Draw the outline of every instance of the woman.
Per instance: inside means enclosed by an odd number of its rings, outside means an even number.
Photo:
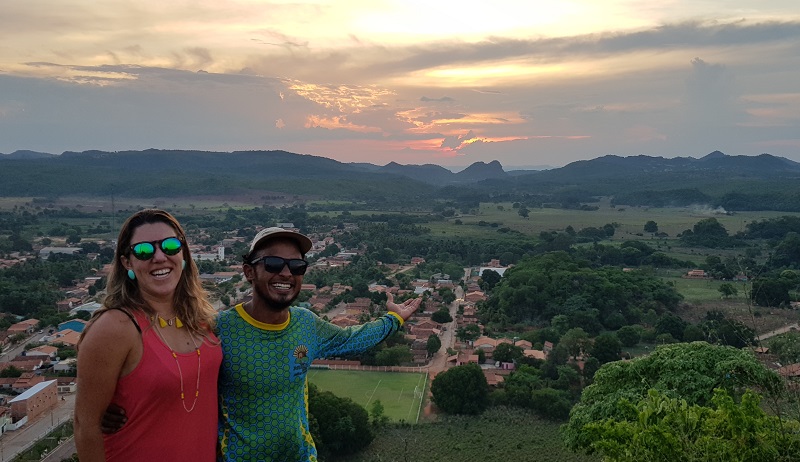
[[[171,461],[214,462],[217,437],[217,381],[222,354],[218,339],[211,331],[215,314],[200,283],[197,269],[190,256],[183,229],[173,216],[162,210],[149,209],[137,212],[124,223],[120,232],[103,308],[97,311],[83,333],[78,348],[78,388],[75,411],[75,436],[80,462],[111,461]],[[111,403],[126,409],[127,424],[115,434],[105,435],[101,432],[101,417]]]

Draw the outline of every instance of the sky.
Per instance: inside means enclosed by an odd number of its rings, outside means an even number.
[[[476,162],[499,161],[506,170],[560,166],[606,155],[632,156],[701,157],[717,149],[729,155],[772,154],[800,162],[800,3],[796,0],[425,0],[317,0],[283,1],[237,0],[2,0],[0,7],[0,153],[28,150],[52,153],[91,150],[194,149],[203,151],[280,150],[326,157],[345,162],[436,164],[457,170]]]

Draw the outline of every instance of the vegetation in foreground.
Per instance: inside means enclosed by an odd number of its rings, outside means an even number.
[[[553,462],[569,462],[600,461],[597,457],[573,453],[566,448],[559,434],[559,423],[541,419],[531,412],[516,408],[492,407],[479,416],[441,416],[437,422],[413,425],[392,425],[378,433],[370,446],[360,453],[340,460],[351,462],[446,462],[451,461],[476,462],[538,460]]]

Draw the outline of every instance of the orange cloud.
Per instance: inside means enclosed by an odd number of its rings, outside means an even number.
[[[372,127],[361,125],[357,125],[347,121],[345,117],[327,117],[311,115],[306,118],[305,128],[315,128],[338,129],[342,129],[362,133],[372,133],[383,132],[379,127]]]
[[[343,113],[357,113],[366,108],[382,104],[384,99],[394,95],[393,91],[373,86],[324,85],[291,81],[288,88],[300,96],[329,109],[335,109]]]

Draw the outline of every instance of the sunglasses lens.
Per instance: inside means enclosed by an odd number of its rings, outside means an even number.
[[[306,261],[299,259],[293,259],[287,261],[291,274],[296,275],[300,275],[304,274],[308,265]]]
[[[265,270],[271,273],[279,273],[283,270],[284,266],[288,266],[289,270],[292,275],[301,275],[305,273],[308,265],[306,261],[301,259],[284,259],[280,257],[269,256],[263,258],[263,260]]]
[[[177,254],[181,251],[182,245],[181,241],[177,238],[168,238],[161,241],[161,248],[164,253],[171,256]]]
[[[284,266],[284,259],[277,257],[265,257],[263,260],[265,270],[271,273],[280,273]]]
[[[152,243],[146,242],[135,244],[132,248],[132,252],[135,257],[140,260],[147,260],[153,257],[155,253],[155,249]]]

